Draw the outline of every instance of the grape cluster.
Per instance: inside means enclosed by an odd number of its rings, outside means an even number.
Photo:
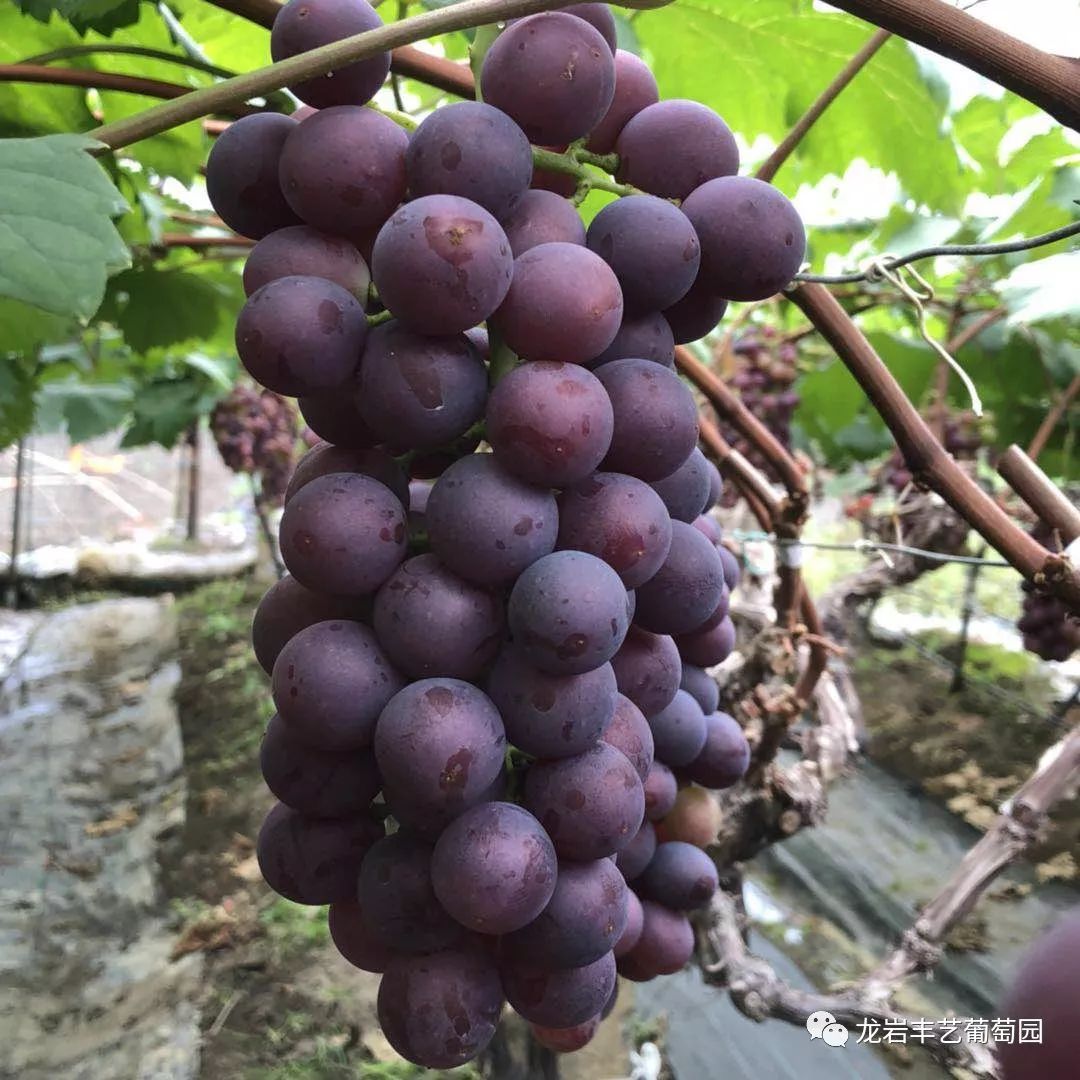
[[[1070,615],[1066,606],[1056,597],[1037,591],[1031,583],[1025,580],[1021,582],[1022,598],[1022,612],[1017,624],[1025,649],[1047,661],[1066,661],[1080,646],[1080,621]],[[1039,522],[1031,531],[1034,538],[1050,551],[1060,550],[1059,545],[1054,545],[1054,533],[1045,523]]]
[[[564,1052],[585,1044],[614,999],[617,973],[639,980],[680,969],[695,945],[687,912],[708,903],[718,876],[703,850],[718,828],[712,790],[736,784],[748,766],[749,745],[706,672],[735,648],[728,598],[740,571],[706,512],[722,495],[721,477],[698,449],[695,399],[673,369],[673,345],[710,331],[728,300],[766,297],[788,282],[803,257],[803,229],[791,205],[769,185],[736,176],[736,143],[719,116],[690,101],[658,102],[655,82],[640,60],[614,49],[614,22],[604,4],[513,20],[490,47],[480,74],[484,103],[453,103],[426,117],[411,137],[365,103],[387,72],[382,57],[291,88],[316,110],[302,120],[261,114],[235,122],[214,146],[206,182],[223,220],[258,240],[247,262],[236,340],[243,365],[264,386],[294,397],[320,442],[300,462],[286,492],[279,546],[289,574],[263,598],[252,626],[256,657],[271,676],[275,710],[260,751],[263,775],[279,802],[262,825],[257,852],[266,882],[296,903],[327,904],[334,943],[355,966],[382,974],[377,1011],[386,1037],[405,1058],[429,1068],[457,1067],[484,1049],[507,1001],[546,1045]],[[582,139],[619,157],[618,176],[644,191],[606,206],[586,229],[573,204],[543,185],[530,144],[558,147]],[[364,0],[290,0],[272,28],[274,56],[292,55],[379,21]]]
[[[774,327],[765,325],[754,327],[735,339],[732,349],[736,367],[729,381],[744,404],[768,429],[786,449],[791,450],[791,419],[801,399],[793,385],[798,375],[797,365],[798,353],[795,343],[780,340]],[[771,480],[778,480],[772,467],[759,449],[730,424],[722,424],[721,431],[723,437]],[[725,498],[725,505],[733,505],[737,493],[730,489]]]
[[[294,468],[298,426],[295,410],[288,401],[272,391],[240,383],[218,402],[210,416],[210,429],[223,461],[230,470],[257,478],[260,500],[271,505],[279,504],[283,498]]]
[[[949,411],[943,415],[928,417],[928,422],[940,429],[942,445],[957,461],[974,463],[983,444],[983,436],[978,418],[971,411]],[[913,477],[900,450],[896,447],[879,469],[879,486],[887,487],[899,494],[911,485]]]

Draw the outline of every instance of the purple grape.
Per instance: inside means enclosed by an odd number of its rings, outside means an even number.
[[[454,463],[437,479],[428,501],[427,518],[430,546],[444,564],[467,580],[486,585],[505,585],[515,580],[525,568],[554,549],[559,522],[554,496],[547,490],[525,484],[503,469],[492,454],[472,454]]]
[[[603,3],[583,3],[570,7],[556,10],[565,12],[586,21],[601,34],[613,54],[616,52],[617,31],[614,17],[608,5]]]
[[[569,1028],[598,1015],[610,996],[616,980],[616,967],[612,953],[608,952],[592,963],[580,967],[552,970],[525,962],[506,962],[500,967],[506,998],[516,1012],[530,1022],[553,1028]]]
[[[491,393],[486,412],[486,436],[501,464],[521,480],[547,487],[561,487],[580,481],[593,472],[609,449],[614,427],[611,402],[602,384],[592,373],[577,365],[554,362],[534,362],[521,365],[503,376]]]
[[[310,276],[327,279],[344,288],[362,304],[366,304],[370,282],[370,273],[366,263],[354,245],[338,236],[328,234],[306,225],[292,225],[267,234],[253,247],[243,265],[243,285],[247,297],[269,282],[288,276]]]
[[[734,626],[730,618],[726,616],[711,628],[680,635],[676,638],[676,644],[683,661],[702,667],[712,667],[723,662],[733,651],[736,641],[736,634]]]
[[[718,887],[718,873],[712,859],[698,847],[681,841],[671,841],[659,844],[651,861],[637,882],[636,889],[643,898],[655,901],[674,911],[690,910],[706,906]]]
[[[522,808],[507,802],[487,802],[472,808],[449,825],[437,841],[432,862],[432,881],[436,893],[446,910],[464,926],[487,935],[507,934],[531,923],[545,908],[556,889],[557,863],[553,845],[536,819]]]
[[[550,675],[529,665],[516,649],[508,646],[500,655],[488,678],[487,691],[501,714],[509,741],[523,752],[542,758],[551,759],[578,755],[604,737],[615,713],[617,697],[615,677],[610,664],[604,664],[589,672],[573,675]]]
[[[698,627],[693,631],[694,634],[701,633],[714,629],[728,616],[730,605],[730,595],[725,581],[717,606],[711,615]],[[712,666],[710,665],[698,665],[702,666]]]
[[[361,419],[356,401],[351,393],[333,393],[301,397],[297,402],[300,412],[307,424],[318,437],[335,446],[362,449],[373,447],[378,440]]]
[[[676,779],[670,768],[658,760],[655,760],[644,783],[645,815],[649,822],[661,821],[671,810],[674,806],[678,791]]]
[[[508,607],[508,621],[513,639],[527,661],[542,671],[558,675],[573,675],[591,671],[609,661],[623,643],[629,623],[626,589],[616,573],[600,559],[582,551],[559,551],[539,559],[522,572],[511,591]]]
[[[619,329],[610,345],[586,365],[594,370],[604,364],[621,359],[643,359],[652,361],[670,369],[674,367],[674,340],[671,329],[663,315],[654,312],[641,315],[625,315]]]
[[[429,195],[418,198],[396,210],[379,232],[373,248],[372,275],[381,301],[404,325],[422,334],[443,335],[460,333],[487,319],[502,302],[511,284],[514,262],[507,239],[495,218],[480,205],[455,195]]]
[[[367,924],[383,943],[396,953],[421,954],[454,947],[464,943],[466,936],[465,929],[449,915],[436,898],[431,880],[432,846],[402,830],[377,841],[365,855],[359,871],[358,898]]]
[[[729,176],[737,173],[739,162],[738,148],[731,131],[720,117],[710,109],[696,102],[682,99],[668,99],[644,108],[626,123],[616,141],[615,149],[620,158],[617,178],[662,198],[684,199],[699,186],[715,177]]]
[[[714,612],[723,594],[724,585],[723,566],[715,547],[700,532],[684,522],[676,521],[672,523],[672,541],[668,555],[660,569],[648,582],[637,589],[637,609],[635,617],[638,624],[654,633],[685,634],[697,628]]]
[[[559,1054],[576,1052],[588,1044],[596,1034],[602,1019],[602,1015],[596,1015],[583,1023],[567,1028],[556,1028],[533,1024],[528,1026],[534,1040],[547,1049]]]
[[[644,817],[644,796],[641,783],[633,766],[619,750],[602,742],[577,757],[533,764],[525,774],[524,805],[543,825],[561,858],[582,861],[597,859],[617,852],[630,842]]]
[[[719,546],[722,535],[722,530],[715,520],[703,514],[694,519],[691,524],[711,542]]]
[[[727,300],[716,293],[700,272],[698,277],[687,293],[678,301],[662,313],[672,332],[676,344],[684,344],[698,340],[712,332],[722,319],[727,307]]]
[[[741,779],[749,766],[750,750],[746,737],[737,721],[726,713],[715,711],[706,716],[706,738],[701,750],[695,759],[681,771],[682,775],[706,788],[719,789],[730,787]]]
[[[637,944],[626,956],[639,970],[645,970],[647,978],[663,974],[674,974],[688,962],[694,951],[694,935],[692,927],[686,916],[651,900],[642,900],[643,924],[642,933]]]
[[[373,755],[369,752],[346,753],[317,749],[306,744],[292,734],[283,720],[276,713],[270,720],[260,747],[260,767],[267,786],[281,803],[308,816],[338,818],[354,816],[367,809],[381,788],[381,781]]]
[[[393,958],[394,954],[369,924],[358,902],[353,899],[331,903],[328,913],[328,926],[331,938],[339,953],[352,965],[362,970],[373,973],[382,973]]]
[[[617,959],[622,957],[631,951],[640,939],[643,928],[643,911],[640,901],[634,892],[628,890],[627,899],[627,917],[625,926],[622,934],[613,947],[613,954]]]
[[[706,718],[718,708],[719,700],[719,688],[717,682],[701,668],[683,663],[680,687],[694,698],[705,714]]]
[[[394,815],[407,826],[419,821],[424,829],[436,820],[447,823],[484,798],[502,770],[506,739],[501,719],[490,699],[474,686],[453,678],[432,678],[412,683],[393,697],[381,713],[375,730],[374,747],[388,802]]]
[[[410,139],[406,159],[410,195],[414,197],[437,194],[462,196],[480,205],[500,221],[513,212],[530,186],[533,164],[530,144],[522,130],[504,113],[488,104],[465,101],[447,105],[432,112],[423,120]]]
[[[366,0],[290,0],[276,13],[271,34],[271,57],[276,62],[357,34],[382,27],[382,20]],[[290,86],[293,93],[308,105],[319,110],[334,106],[363,106],[374,96],[389,72],[391,54],[383,51],[370,58],[350,63],[331,72]],[[316,119],[318,113],[305,119]]]
[[[367,335],[367,321],[361,304],[343,288],[321,277],[289,276],[275,280],[257,290],[246,302],[237,319],[235,339],[237,351],[245,368],[260,384],[282,395],[297,396],[331,391],[343,386],[355,373]]]
[[[688,458],[669,476],[652,482],[650,486],[659,494],[669,512],[670,518],[691,524],[702,512],[709,495],[709,482],[708,461],[696,446]]]
[[[297,464],[285,492],[286,503],[306,484],[319,477],[335,473],[354,473],[368,476],[380,483],[394,494],[404,506],[409,506],[409,485],[402,467],[385,451],[377,448],[361,449],[334,446],[328,443],[322,443],[309,450]]]
[[[256,660],[267,674],[271,674],[275,660],[289,640],[306,627],[328,620],[355,620],[360,618],[362,605],[356,599],[317,593],[306,588],[287,573],[267,591],[255,611],[252,626],[252,640]]]
[[[602,737],[603,741],[621,751],[634,767],[643,784],[654,759],[654,742],[650,727],[642,712],[631,700],[622,694],[617,694],[614,714]]]
[[[296,120],[278,113],[261,113],[244,117],[230,124],[214,143],[207,160],[206,173],[207,194],[215,211],[228,226],[243,236],[258,240],[279,229],[299,224],[299,220],[286,201],[279,184],[278,165],[286,138],[297,125]]]
[[[584,224],[573,204],[554,192],[540,189],[529,189],[521,198],[513,210],[501,221],[515,259],[527,251],[542,244],[557,242],[584,245],[586,232]]]
[[[655,363],[642,359],[624,359],[605,364],[595,372],[611,398],[615,423],[612,444],[604,463],[605,470],[627,473],[645,481],[657,480],[669,475],[684,462],[696,445],[698,430],[697,411],[693,396],[677,375]]]
[[[659,496],[643,481],[622,474],[605,472],[595,474],[562,493],[559,499],[559,548],[585,551],[603,560],[618,574],[627,588],[634,588],[645,583],[659,570],[670,548],[671,520]]]
[[[518,123],[531,143],[547,146],[567,143],[587,135],[604,116],[614,97],[615,67],[612,51],[598,30],[570,13],[548,12],[519,19],[507,27],[486,52],[481,73],[482,100],[505,112]]]
[[[334,473],[314,479],[293,495],[283,513],[280,526],[281,555],[288,570],[304,585],[319,592],[338,593],[349,596],[363,596],[374,592],[392,573],[404,558],[407,533],[404,508],[398,499],[380,483],[364,475]]]
[[[805,233],[801,219],[789,200],[771,185],[751,177],[722,176],[700,186],[683,201],[682,209],[698,231],[702,249],[701,278],[712,292],[729,300],[750,301],[767,299],[787,286],[798,271],[805,253]]]
[[[585,363],[606,349],[614,338],[624,314],[621,289],[613,271],[598,255],[577,244],[556,242],[533,246],[513,262],[513,282],[492,320],[508,347],[522,359]]]
[[[700,261],[700,249],[694,228],[681,210],[665,200],[649,195],[623,197],[603,207],[588,226],[586,245],[612,268],[621,287],[626,310],[637,313],[655,312],[670,307],[685,295],[696,278]]]
[[[541,967],[556,969],[580,967],[598,960],[611,950],[624,929],[627,915],[627,888],[621,874],[609,858],[584,863],[564,862],[559,864],[556,888],[548,904],[535,920],[502,939],[503,955],[512,963],[518,961]]]
[[[294,129],[286,143],[280,161],[280,183],[286,199],[297,215],[310,225],[327,232],[359,241],[381,227],[404,199],[406,191],[405,153],[409,143],[407,134],[392,121],[371,109],[351,104],[322,110]]]
[[[274,664],[272,679],[274,702],[289,734],[310,746],[327,751],[353,751],[371,747],[376,722],[383,708],[406,682],[391,665],[369,628],[356,622],[324,621],[300,631],[282,650]]]
[[[587,149],[596,154],[608,154],[614,150],[618,136],[631,118],[660,99],[656,80],[648,66],[638,56],[618,48],[615,52],[615,87],[612,102],[604,116],[593,128],[588,138]]]
[[[619,690],[648,717],[664,709],[674,698],[681,679],[681,661],[673,639],[669,636],[653,634],[633,624],[624,643],[612,661]]]
[[[645,820],[628,845],[616,855],[616,865],[627,882],[635,880],[645,869],[651,860],[657,846],[655,829],[649,820]]]
[[[670,704],[664,709],[649,717],[649,724],[653,734],[656,758],[672,768],[687,765],[696,758],[705,743],[706,735],[706,726],[704,713],[694,698],[684,690],[679,689]]]
[[[494,1034],[503,1006],[503,993],[498,971],[489,953],[480,948],[472,947],[418,956],[397,957],[388,964],[379,986],[378,999],[378,1020],[385,1036],[396,1051],[412,1063],[428,1069],[451,1069],[472,1060],[487,1046]]]
[[[707,512],[717,505],[723,493],[724,487],[720,473],[715,463],[708,460],[709,480],[709,493],[704,512]]]
[[[735,589],[741,579],[741,565],[737,557],[726,547],[718,545],[717,550],[724,568],[724,577],[729,593]]]
[[[358,398],[361,414],[368,428],[382,439],[401,449],[428,449],[444,445],[464,434],[483,414],[487,396],[487,371],[479,355],[464,335],[437,337],[420,335],[394,321],[377,326],[370,334],[361,359]]]
[[[393,663],[408,676],[415,678],[445,676],[469,680],[477,678],[494,658],[505,635],[505,619],[501,597],[487,588],[469,583],[443,566],[435,555],[428,553],[406,560],[381,587],[375,598],[373,626],[380,643]]]
[[[364,815],[346,819],[311,818],[278,803],[269,811],[260,829],[256,846],[258,863],[265,881],[276,893],[298,904],[321,905],[354,899],[360,863],[367,851],[383,833],[383,825]]]

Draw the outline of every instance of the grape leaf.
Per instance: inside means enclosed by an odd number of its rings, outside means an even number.
[[[89,30],[95,30],[109,36],[116,30],[130,25],[139,19],[139,0],[15,0],[15,5],[28,15],[46,24],[54,12],[67,21],[81,34]]]
[[[18,356],[10,356],[0,363],[0,447],[6,447],[28,433],[33,423],[35,407],[36,369],[32,359]]]
[[[112,219],[128,208],[104,171],[86,151],[99,144],[83,135],[54,135],[31,139],[0,140],[0,294],[58,315],[89,319],[101,304],[108,276],[130,264],[129,253]]]

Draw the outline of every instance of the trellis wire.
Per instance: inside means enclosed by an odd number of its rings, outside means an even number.
[[[1019,252],[1050,244],[1080,234],[1080,220],[1048,232],[1020,240],[989,244],[966,244],[940,245],[918,249],[905,255],[874,261],[862,270],[846,274],[824,275],[807,272],[796,274],[794,281],[824,284],[846,284],[873,280],[875,275],[880,276],[881,268],[892,270],[916,261],[942,256],[987,256]]]

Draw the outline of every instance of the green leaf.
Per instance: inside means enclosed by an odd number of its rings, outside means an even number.
[[[111,219],[128,208],[99,164],[86,152],[99,144],[82,135],[55,135],[32,139],[0,140],[0,294],[58,315],[89,319],[100,305],[108,276],[130,264],[129,252]]]
[[[36,364],[29,358],[8,356],[0,359],[0,447],[6,447],[30,431],[34,420],[36,379]]]
[[[131,412],[136,390],[129,384],[84,382],[77,377],[64,380],[47,382],[42,385],[39,395],[39,412],[42,417],[61,421],[70,439],[77,444],[118,429]]]
[[[198,381],[190,377],[156,379],[141,387],[134,400],[133,417],[120,445],[131,447],[155,442],[167,448],[172,447],[192,421],[200,415],[204,394]]]
[[[847,16],[817,11],[809,0],[681,0],[680,4],[640,13],[633,25],[654,68],[663,97],[689,97],[715,108],[750,144],[761,134],[778,141],[871,35],[867,24]],[[900,39],[889,40],[815,124],[778,177],[787,191],[841,172],[856,156],[883,170],[896,173],[905,191],[919,202],[950,213],[959,210],[965,186],[955,145],[943,131],[945,104],[919,68],[911,49]]]
[[[1009,323],[1032,324],[1067,316],[1076,317],[1080,312],[1080,290],[1076,287],[1080,279],[1080,251],[1069,251],[1017,266],[998,286],[1009,313]]]
[[[71,319],[55,315],[16,300],[0,297],[0,365],[4,364],[3,354],[31,354],[43,345],[64,340],[71,336],[73,325]]]
[[[212,277],[194,270],[187,272],[174,268],[159,268],[148,266],[129,270],[112,279],[102,315],[120,328],[128,345],[138,352],[144,353],[155,348],[172,347],[188,342],[213,336],[227,320],[235,317],[235,296]]]
[[[247,20],[213,6],[205,0],[176,0],[171,6],[179,13],[183,26],[213,63],[238,71],[252,70],[270,62],[269,31]]]
[[[54,12],[71,23],[81,34],[91,29],[107,34],[136,22],[139,16],[139,0],[15,0],[15,4],[27,14],[45,23]]]

